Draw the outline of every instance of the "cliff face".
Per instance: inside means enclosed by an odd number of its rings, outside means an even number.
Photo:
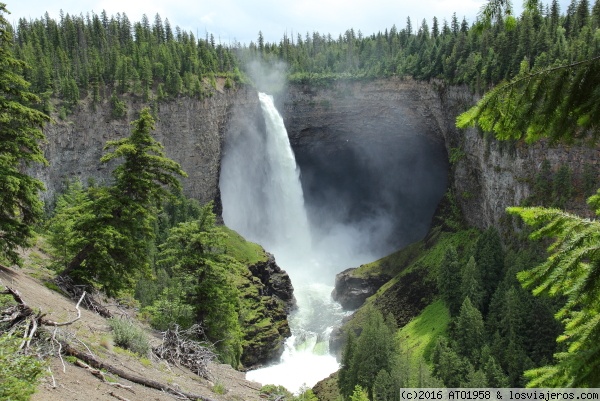
[[[243,131],[247,119],[257,115],[258,101],[255,92],[249,89],[241,89],[236,91],[214,92],[213,96],[204,100],[184,98],[158,104],[156,129],[153,133],[156,139],[164,145],[167,156],[180,163],[189,176],[182,180],[185,194],[197,199],[202,203],[219,199],[219,189],[218,185],[221,155],[225,129]],[[85,183],[91,178],[101,182],[110,179],[111,165],[101,165],[99,160],[103,153],[103,147],[107,141],[120,139],[130,134],[130,122],[138,118],[137,112],[145,105],[133,100],[128,100],[128,116],[118,120],[112,119],[110,105],[106,101],[93,110],[89,106],[81,105],[69,116],[68,121],[59,121],[46,127],[44,131],[48,141],[43,149],[50,166],[35,169],[33,174],[44,183],[47,189],[44,195],[45,201],[51,201],[57,192],[70,180],[78,178]]]
[[[449,152],[457,151],[457,159],[453,167],[451,177],[457,200],[468,223],[483,230],[491,225],[502,227],[507,216],[505,209],[510,206],[519,205],[533,193],[533,181],[545,159],[549,162],[551,170],[555,171],[562,166],[567,166],[571,171],[574,183],[581,183],[586,165],[595,170],[597,174],[600,169],[600,147],[589,147],[559,145],[551,146],[544,140],[532,144],[499,142],[484,135],[474,128],[459,131],[454,125],[456,116],[475,103],[476,99],[465,88],[438,88],[441,113],[437,117]],[[589,215],[590,211],[585,204],[584,199],[576,199],[567,205],[568,209],[583,215]]]
[[[340,82],[324,87],[293,85],[277,100],[302,170],[308,205],[325,201],[325,193],[339,197],[341,202],[350,197],[363,197],[356,205],[342,204],[347,208],[389,208],[394,216],[401,216],[409,204],[436,203],[439,190],[433,190],[420,197],[413,192],[405,193],[398,189],[398,177],[409,175],[421,187],[428,177],[440,181],[439,172],[448,169],[446,152],[459,151],[449,178],[456,191],[457,199],[470,224],[482,228],[501,223],[507,206],[517,205],[531,194],[532,177],[546,158],[554,171],[561,165],[569,166],[575,177],[581,176],[586,163],[600,169],[600,150],[578,147],[550,147],[545,143],[508,145],[485,139],[475,128],[460,132],[455,126],[456,116],[477,101],[467,89],[398,79]],[[253,89],[243,88],[234,91],[215,91],[212,97],[202,100],[184,98],[158,104],[155,136],[164,145],[167,155],[180,163],[189,176],[182,181],[185,193],[203,203],[212,200],[219,200],[219,177],[224,135],[227,130],[243,135],[247,127],[263,125],[258,99]],[[47,190],[42,196],[49,202],[68,180],[79,178],[85,183],[90,177],[100,182],[110,178],[111,166],[99,164],[105,141],[119,139],[129,134],[131,124],[143,104],[132,100],[128,102],[129,113],[124,119],[114,120],[107,102],[94,109],[81,105],[68,119],[46,127],[47,144],[43,147],[50,166],[36,168],[32,173],[45,183]],[[435,164],[438,172],[434,177],[415,176],[416,169],[424,163]],[[409,242],[425,234],[430,221],[426,216],[424,222],[412,221],[414,235]],[[349,193],[336,185],[345,180],[352,180],[357,193]],[[586,212],[581,205],[572,205],[579,212]],[[399,154],[413,156],[400,161]],[[384,193],[376,189],[383,187],[391,190]]]
[[[448,165],[443,137],[436,118],[435,94],[424,91],[422,84],[407,80],[387,79],[389,80],[337,82],[325,87],[316,88],[303,85],[293,85],[278,100],[302,174],[301,179],[309,215],[313,217],[313,224],[325,225],[331,216],[365,233],[365,244],[376,258],[383,256],[423,237],[429,228],[432,216],[446,186]]]

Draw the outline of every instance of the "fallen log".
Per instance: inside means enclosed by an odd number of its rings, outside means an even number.
[[[63,351],[66,355],[73,356],[82,360],[92,367],[100,370],[104,370],[129,381],[151,388],[163,391],[178,396],[183,396],[191,400],[210,401],[214,401],[213,399],[199,395],[177,390],[165,384],[139,376],[132,374],[107,363],[101,361],[89,355],[78,350],[66,342],[62,342]]]

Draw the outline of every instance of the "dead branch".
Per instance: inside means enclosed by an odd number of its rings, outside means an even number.
[[[212,401],[212,399],[202,396],[177,390],[165,384],[126,372],[112,365],[107,364],[76,349],[64,341],[63,346],[65,354],[78,358],[85,362],[95,369],[107,371],[129,381],[151,388],[163,391],[172,394],[177,395],[181,394],[191,400]]]
[[[79,307],[82,302],[90,298],[85,291],[80,292],[80,298],[76,306],[77,317],[65,322],[57,322],[42,318],[44,314],[36,314],[24,301],[18,291],[7,286],[3,294],[11,294],[17,305],[9,308],[10,312],[4,311],[0,312],[3,318],[0,322],[10,322],[12,333],[20,323],[25,322],[23,347],[28,346],[33,336],[40,326],[50,326],[55,328],[51,340],[58,343],[59,349],[58,353],[62,360],[62,353],[78,358],[84,366],[78,365],[87,369],[101,380],[111,385],[127,388],[127,386],[107,382],[101,370],[107,371],[128,381],[166,392],[172,395],[185,397],[190,400],[213,401],[212,399],[202,396],[177,390],[165,384],[131,374],[99,360],[94,356],[79,351],[67,342],[56,338],[57,328],[72,324],[81,318],[81,311]],[[175,330],[174,340],[176,345],[174,351],[179,359],[184,359],[181,354],[189,350],[193,354],[197,364],[196,374],[208,374],[207,363],[217,357],[207,348],[203,347],[197,342],[192,341],[183,336],[179,339],[179,332]],[[168,348],[164,348],[166,353]]]
[[[77,317],[69,321],[60,323],[49,320],[46,319],[42,320],[42,324],[49,326],[53,326],[57,327],[69,325],[75,322],[81,318],[81,311],[79,307],[86,294],[86,291],[83,291],[79,300],[75,307],[77,311]]]
[[[122,388],[135,393],[131,388],[131,386],[127,386],[119,383],[107,381],[106,377],[102,371],[93,368],[80,360],[76,360],[75,365],[83,368],[87,370],[94,376],[98,378],[103,382],[111,386]]]
[[[81,294],[86,292],[83,286],[78,285],[74,284],[72,280],[67,276],[60,275],[54,280],[61,290],[63,290],[67,294],[73,299],[76,299],[81,296]],[[88,293],[83,304],[87,309],[99,314],[103,317],[108,318],[112,317],[112,313],[97,300],[96,300],[94,296]]]
[[[129,400],[114,393],[115,392],[110,392],[109,395],[110,395],[115,398],[116,398],[121,401],[131,401]]]
[[[177,366],[185,366],[197,375],[209,380],[212,378],[208,367],[210,363],[217,358],[216,354],[211,350],[193,339],[203,335],[203,331],[200,325],[195,325],[187,330],[180,330],[179,325],[173,327],[163,333],[163,342],[157,347],[153,348],[154,354],[160,358]]]

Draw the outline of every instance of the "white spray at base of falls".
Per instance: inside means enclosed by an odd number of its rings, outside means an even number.
[[[295,393],[303,385],[312,386],[338,369],[339,365],[328,349],[329,334],[346,314],[331,298],[333,278],[324,274],[347,266],[333,266],[331,248],[323,252],[315,251],[304,203],[300,175],[282,118],[275,106],[271,96],[260,93],[259,98],[265,120],[266,132],[247,132],[234,138],[228,138],[222,164],[220,186],[225,223],[251,241],[256,242],[275,255],[277,262],[291,276],[298,308],[289,318],[292,335],[286,342],[285,349],[279,364],[249,372],[247,378],[261,383],[282,385]],[[327,241],[319,241],[327,246]]]

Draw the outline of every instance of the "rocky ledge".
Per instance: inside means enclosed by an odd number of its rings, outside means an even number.
[[[367,298],[374,294],[381,286],[392,278],[386,275],[372,276],[357,276],[353,274],[356,268],[349,268],[336,275],[335,283],[335,287],[332,293],[333,299],[340,303],[345,310],[354,310],[361,306]]]
[[[277,265],[273,256],[268,254],[267,259],[249,266],[248,275],[240,287],[242,295],[242,304],[246,306],[245,311],[242,317],[245,330],[243,351],[241,362],[245,369],[251,369],[259,367],[267,363],[279,359],[283,352],[285,341],[291,334],[287,318],[288,314],[295,308],[296,303],[293,293],[292,283],[287,273]]]

